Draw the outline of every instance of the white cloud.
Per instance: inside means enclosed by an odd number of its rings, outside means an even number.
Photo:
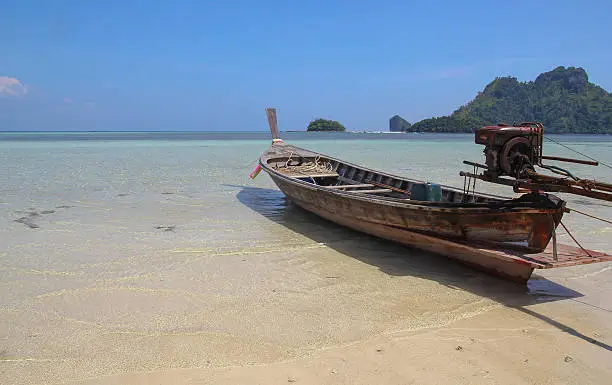
[[[22,82],[15,78],[3,76],[0,76],[0,96],[4,95],[13,96],[25,95],[28,91],[26,86]]]

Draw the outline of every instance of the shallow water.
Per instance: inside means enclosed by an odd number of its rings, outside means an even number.
[[[55,383],[92,377],[165,368],[222,366],[272,362],[304,355],[324,347],[357,341],[383,333],[441,326],[504,306],[523,307],[547,301],[577,300],[596,285],[604,291],[612,286],[610,263],[545,272],[533,278],[527,288],[512,285],[432,255],[368,237],[326,222],[290,204],[263,173],[252,182],[248,176],[259,154],[270,144],[266,134],[182,134],[30,134],[0,133],[0,234],[0,383]],[[399,175],[460,187],[464,181],[458,176],[463,159],[482,162],[481,147],[473,144],[472,135],[405,135],[339,134],[312,135],[286,133],[287,140],[300,146]],[[563,221],[585,246],[611,252],[612,226],[570,213]],[[612,137],[561,137],[564,143],[612,165]],[[583,198],[566,197],[569,206],[606,218],[612,218],[612,205]],[[610,317],[599,315],[597,308],[610,309],[611,303],[604,295],[584,298],[593,314],[588,327],[601,328]],[[578,175],[612,181],[612,170],[604,167],[571,166]],[[559,146],[547,143],[546,154],[576,157]],[[508,188],[479,184],[480,191],[508,195]],[[571,240],[560,231],[559,240],[570,244]]]

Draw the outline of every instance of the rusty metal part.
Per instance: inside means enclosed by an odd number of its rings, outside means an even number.
[[[550,156],[541,156],[541,159],[551,160],[556,161],[569,162],[573,163],[589,165],[598,166],[600,162],[582,160],[576,159],[567,158]]]
[[[535,191],[564,192],[608,201],[612,201],[612,184],[585,179],[578,178],[568,171],[556,166],[542,164],[542,160],[550,160],[598,166],[598,162],[584,154],[580,154],[593,160],[591,161],[551,156],[543,156],[542,149],[544,129],[542,123],[530,122],[525,122],[515,126],[501,125],[483,127],[475,132],[475,143],[485,145],[486,165],[465,161],[464,163],[485,170],[481,175],[477,175],[476,169],[473,173],[461,172],[461,176],[468,177],[494,183],[512,186],[515,192]],[[557,176],[544,175],[534,171],[536,165],[557,174]],[[505,176],[515,179],[504,178]]]
[[[508,175],[517,175],[518,170],[515,169],[515,164],[514,159],[517,154],[521,154],[525,156],[529,161],[529,156],[528,152],[530,147],[530,142],[527,138],[523,137],[516,137],[511,139],[503,146],[499,160],[501,169]]]
[[[460,176],[466,176],[482,180],[487,182],[505,185],[512,186],[515,192],[519,193],[527,191],[539,191],[568,193],[612,202],[612,186],[608,184],[587,180],[572,181],[572,180],[546,176],[539,174],[542,178],[541,180],[523,179],[519,180],[499,177],[495,178],[491,178],[485,175],[466,172],[460,172]]]

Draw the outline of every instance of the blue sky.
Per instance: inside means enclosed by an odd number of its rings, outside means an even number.
[[[468,101],[496,76],[515,76],[522,81],[532,80],[540,73],[560,65],[585,67],[591,81],[612,90],[612,64],[612,2],[608,1],[364,1],[153,1],[67,1],[2,0],[0,15],[0,130],[266,130],[265,106],[277,106],[281,130],[303,129],[311,119],[320,117],[338,120],[350,129],[387,130],[389,117],[397,113],[412,122],[428,117],[447,114]]]

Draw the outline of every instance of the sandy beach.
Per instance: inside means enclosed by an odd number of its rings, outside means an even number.
[[[18,165],[18,172],[4,172],[0,210],[0,384],[569,384],[606,384],[612,373],[612,264],[606,263],[536,272],[527,286],[517,286],[436,256],[365,236],[317,218],[289,203],[264,174],[250,182],[247,172],[264,144],[257,141],[234,142],[128,143],[120,142],[82,144],[17,144],[0,152],[3,163]],[[389,171],[405,175],[403,146],[377,159],[376,143],[356,140],[344,145],[347,156],[400,166]],[[569,219],[568,226],[603,251],[611,251],[610,228]],[[457,152],[447,152],[445,164],[473,155],[461,153],[472,143],[452,143]],[[583,209],[609,216],[612,207],[572,202]],[[423,170],[444,180],[456,176],[456,169]],[[424,142],[411,144],[425,153],[442,144]],[[609,154],[609,141],[599,151]],[[333,142],[327,150],[340,148]]]
[[[146,384],[158,383],[179,384],[280,384],[291,383],[314,384],[529,384],[605,384],[610,373],[610,346],[595,339],[610,331],[603,325],[588,325],[592,337],[581,335],[569,326],[549,322],[545,315],[503,307],[455,321],[443,326],[387,333],[354,343],[327,347],[301,358],[266,364],[239,365],[221,368],[197,368],[164,370],[77,381],[78,384]],[[551,313],[562,309],[549,306],[542,313]]]

